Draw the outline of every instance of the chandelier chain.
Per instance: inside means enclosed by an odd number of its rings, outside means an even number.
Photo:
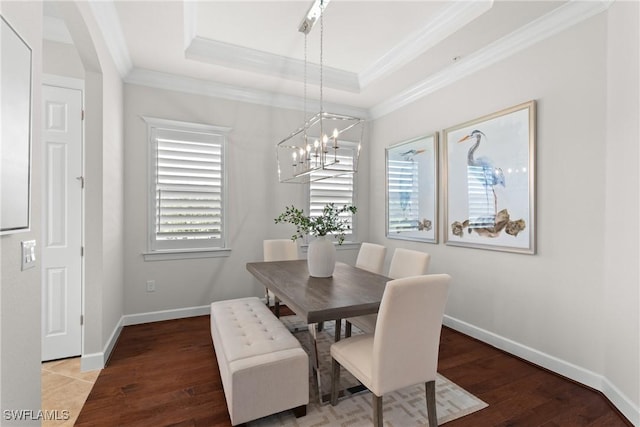
[[[323,131],[322,121],[323,109],[323,44],[324,22],[323,18],[324,16],[324,2],[321,0],[320,21],[320,115],[321,113],[320,120],[320,128],[321,136],[324,136]]]
[[[303,107],[305,135],[306,139],[307,119],[307,41],[308,37],[306,32],[304,38],[304,103]]]

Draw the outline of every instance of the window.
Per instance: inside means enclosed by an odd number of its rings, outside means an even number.
[[[226,185],[224,165],[227,128],[161,119],[144,118],[148,125],[149,145],[149,251],[177,251],[222,249],[226,247],[225,222]]]
[[[334,177],[331,172],[325,171],[317,171],[312,173],[313,179],[324,176],[327,178],[322,178],[316,181],[309,182],[309,211],[311,216],[319,216],[326,204],[334,203],[336,207],[341,207],[344,205],[355,205],[354,182],[354,175],[350,173]],[[351,225],[351,230],[345,232],[345,241],[353,241],[355,233],[355,221],[353,215],[346,212],[343,216],[348,219]],[[353,157],[349,156],[337,156],[340,163],[350,168],[353,164]]]

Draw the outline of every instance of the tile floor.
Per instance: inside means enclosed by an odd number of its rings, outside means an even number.
[[[46,420],[42,422],[42,427],[60,427],[73,426],[77,417],[101,370],[85,372],[80,372],[80,357],[42,363],[42,409],[58,416],[52,416],[58,420]]]

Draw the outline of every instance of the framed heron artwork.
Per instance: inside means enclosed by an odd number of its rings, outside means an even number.
[[[535,101],[531,101],[443,130],[445,148],[443,155],[445,186],[445,241],[447,245],[470,247],[530,254],[535,254]]]
[[[432,135],[424,136],[399,143],[386,149],[386,237],[393,239],[401,239],[437,243],[438,239],[438,181],[438,133]]]

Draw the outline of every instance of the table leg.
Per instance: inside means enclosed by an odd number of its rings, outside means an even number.
[[[318,323],[308,324],[308,328],[312,343],[311,355],[312,359],[312,368],[315,375],[314,375],[316,382],[316,389],[320,404],[325,404],[330,403],[330,396],[328,395],[325,397],[322,393],[322,384],[320,366],[318,348],[317,339],[318,327]],[[335,343],[341,339],[341,319],[336,319],[335,324],[335,330],[334,337]]]
[[[317,340],[318,327],[317,323],[308,324],[308,328],[311,340],[312,348],[311,347],[312,369],[314,374],[316,390],[320,405],[323,404],[322,393],[322,384],[321,380],[319,362]]]
[[[280,318],[280,300],[276,297],[274,297],[274,313],[277,318]]]

